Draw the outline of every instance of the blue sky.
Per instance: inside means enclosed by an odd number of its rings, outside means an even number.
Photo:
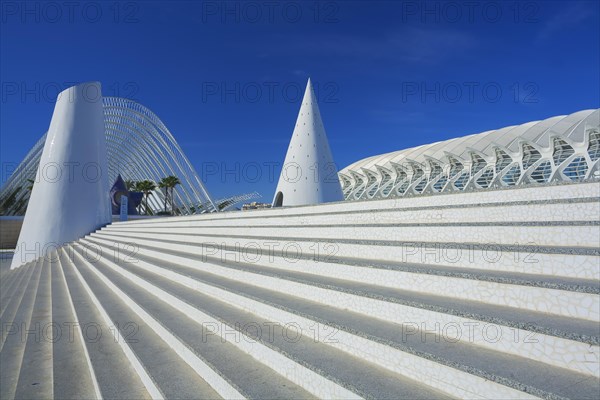
[[[216,198],[255,190],[261,193],[264,201],[271,201],[279,171],[270,177],[268,165],[281,164],[293,129],[306,79],[310,76],[315,85],[325,126],[338,168],[368,156],[600,106],[600,10],[598,1],[510,1],[428,2],[402,1],[331,1],[235,1],[27,2],[2,1],[0,12],[0,76],[2,83],[0,119],[2,179],[4,183],[7,167],[19,162],[48,126],[57,92],[75,82],[101,80],[105,94],[132,98],[151,108],[168,126]],[[255,176],[256,166],[261,166],[261,178]],[[207,166],[218,173],[207,176]]]

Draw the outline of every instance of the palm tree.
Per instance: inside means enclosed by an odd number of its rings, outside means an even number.
[[[167,211],[168,191],[167,183],[166,182],[166,178],[164,178],[159,181],[158,186],[159,188],[164,189],[165,194],[163,200],[164,198],[164,212],[166,215]]]
[[[162,179],[159,183],[159,187],[165,189],[164,208],[165,214],[167,211],[167,201],[169,200],[171,204],[171,213],[174,209],[173,192],[174,188],[181,183],[179,179],[175,176],[171,175]]]
[[[34,187],[35,181],[32,179],[27,179],[27,181],[30,185],[27,186],[27,189],[30,193],[33,189],[33,185]]]
[[[139,181],[131,180],[126,180],[124,181],[127,191],[131,192],[135,192],[139,190],[137,188]],[[141,214],[141,211],[143,204],[140,203],[136,208],[137,212]]]
[[[126,188],[128,191],[135,190],[136,186],[137,186],[137,182],[132,180],[126,180],[125,183]]]
[[[137,186],[137,182],[133,180],[125,180],[124,182],[126,190],[129,192],[135,191]],[[140,213],[141,209],[141,205],[138,205],[136,208],[137,212]]]
[[[155,182],[148,180],[142,180],[144,181],[137,182],[136,185],[136,190],[141,192],[144,194],[145,202],[145,211],[146,215],[150,215],[150,210],[148,206],[148,196],[156,189],[156,185]]]
[[[0,215],[8,215],[9,211],[16,202],[16,198],[21,189],[21,186],[18,186],[9,196],[4,199],[0,199]]]

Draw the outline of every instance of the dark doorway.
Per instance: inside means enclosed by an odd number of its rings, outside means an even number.
[[[273,207],[281,207],[283,202],[283,194],[282,192],[278,192],[276,195]]]

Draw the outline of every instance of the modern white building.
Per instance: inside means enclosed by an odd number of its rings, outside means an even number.
[[[339,174],[346,200],[361,200],[440,193],[457,192],[556,182],[578,182],[600,178],[599,164],[600,154],[600,109],[580,111],[566,116],[560,116],[434,143],[366,158],[356,162],[341,170]]]

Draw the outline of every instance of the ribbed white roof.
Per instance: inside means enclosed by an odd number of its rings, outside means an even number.
[[[470,152],[480,153],[484,158],[494,156],[494,148],[499,147],[514,153],[520,152],[520,147],[523,142],[533,143],[540,148],[552,147],[551,138],[558,136],[569,139],[573,142],[583,142],[586,127],[600,125],[600,109],[590,109],[573,113],[569,115],[552,117],[544,120],[529,122],[521,125],[517,125],[424,145],[366,158],[358,161],[341,170],[340,174],[347,174],[351,171],[361,171],[361,169],[374,169],[389,162],[401,164],[412,161],[423,163],[428,158],[446,161],[448,155],[457,157],[467,166],[471,161]]]

